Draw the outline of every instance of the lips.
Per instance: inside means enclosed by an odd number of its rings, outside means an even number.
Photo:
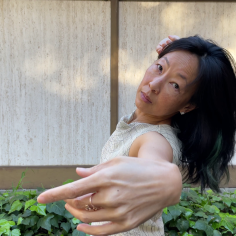
[[[141,97],[144,102],[148,103],[152,103],[150,98],[149,98],[147,94],[141,91]]]

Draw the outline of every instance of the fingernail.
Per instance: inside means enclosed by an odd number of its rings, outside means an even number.
[[[45,198],[41,196],[38,196],[37,201],[40,203],[45,203]]]
[[[77,167],[76,170],[83,171],[85,170],[85,168],[79,167]]]

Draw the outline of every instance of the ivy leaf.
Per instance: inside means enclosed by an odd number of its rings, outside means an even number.
[[[22,200],[26,201],[27,199],[27,197],[23,195],[19,195],[12,197],[9,201],[10,204],[12,205],[13,202],[17,200]]]
[[[217,214],[221,211],[214,205],[207,205],[207,203],[204,207],[205,210],[211,213],[217,213]]]
[[[180,201],[180,203],[178,203],[182,206],[189,206],[191,204],[187,201]]]
[[[177,222],[177,228],[182,232],[186,232],[186,231],[189,227],[190,226],[188,221],[183,219],[178,219]]]
[[[190,227],[193,227],[196,223],[197,222],[191,221],[189,221]]]
[[[174,218],[172,216],[171,214],[167,214],[166,216],[166,214],[162,214],[162,218],[164,223],[165,224]]]
[[[168,231],[169,236],[178,236],[178,235],[177,231],[173,230],[172,229],[169,233]]]
[[[20,236],[21,234],[19,229],[15,229],[11,231],[11,236]]]
[[[185,218],[188,219],[192,216],[193,212],[191,209],[187,208],[183,209],[185,210]]]
[[[29,216],[30,222],[29,226],[33,226],[36,225],[39,220],[39,217],[35,215],[30,217]]]
[[[222,197],[223,202],[229,207],[231,206],[232,201],[230,199],[226,197]]]
[[[10,214],[12,212],[16,211],[20,211],[23,206],[23,204],[18,200],[17,200],[14,202],[13,203],[8,214]]]
[[[25,210],[29,207],[35,204],[37,202],[33,199],[29,200],[25,202],[25,206],[24,210]]]
[[[46,216],[46,204],[37,204],[37,206],[34,205],[30,207],[31,212],[32,211],[36,211],[38,214]]]
[[[57,228],[59,228],[59,223],[58,225],[59,218],[58,220],[58,215],[55,215],[54,218],[53,217],[50,221],[51,225]]]
[[[65,208],[65,202],[63,201],[60,201],[56,202],[47,204],[47,211],[50,213],[54,213],[59,215],[64,216]]]
[[[231,210],[235,213],[236,213],[236,207],[231,206]]]
[[[1,236],[4,232],[5,234],[7,230],[5,228],[1,227],[0,230],[0,234]]]
[[[34,233],[32,230],[30,231],[26,231],[24,235],[25,236],[32,236]]]
[[[212,197],[212,201],[221,201],[222,199],[220,197],[214,196]]]
[[[17,225],[20,225],[23,220],[23,218],[21,217],[19,217],[17,223]]]
[[[72,234],[72,236],[85,236],[87,235],[83,232],[79,231],[75,229]]]
[[[229,217],[225,217],[225,219],[224,217],[220,223],[219,221],[219,228],[223,226],[224,227],[230,231],[232,234],[234,229],[234,224],[233,226],[231,219],[230,221]]]
[[[30,218],[25,218],[22,222],[21,224],[25,225],[29,225],[30,223]]]
[[[72,219],[74,217],[71,213],[66,210],[65,209],[64,216],[64,217],[68,219]]]
[[[167,207],[163,209],[163,212],[166,214],[168,214],[168,210]]]
[[[2,219],[0,221],[0,226],[4,225],[7,221],[8,220]]]
[[[213,232],[213,236],[222,236],[222,235],[219,231],[215,230]]]
[[[215,205],[218,209],[222,210],[226,209],[225,208],[224,204],[216,202],[212,203],[212,205]]]
[[[188,198],[189,198],[195,202],[200,203],[202,202],[199,196],[195,191],[191,190],[188,192]]]
[[[9,212],[11,208],[11,205],[10,204],[6,204],[4,207],[5,211]]]
[[[74,180],[70,179],[66,180],[64,183],[63,181],[63,185],[67,185],[66,184],[74,182]]]
[[[62,224],[61,222],[61,227],[68,233],[71,227],[70,223],[68,221],[67,223],[63,222]]]
[[[179,207],[175,205],[173,206],[168,207],[168,209],[170,213],[174,219],[175,221],[177,217],[181,215],[182,211],[178,208]]]
[[[73,224],[78,224],[82,222],[78,219],[76,218],[75,218],[72,219]]]
[[[195,216],[204,217],[202,218],[207,218],[207,215],[203,212],[200,211],[196,213]]]
[[[31,215],[31,211],[30,210],[26,210],[22,215],[22,217],[27,217]]]
[[[206,233],[207,236],[212,236],[213,234],[213,230],[211,226],[209,226],[207,222],[202,220],[198,220],[194,226],[195,229],[202,230]]]
[[[38,222],[37,226],[45,229],[49,231],[51,231],[51,227],[50,220],[55,216],[52,214],[48,214],[48,215],[42,218],[40,218],[40,220]]]

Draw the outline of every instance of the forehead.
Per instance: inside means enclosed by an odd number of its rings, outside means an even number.
[[[176,51],[168,53],[161,58],[167,65],[170,69],[172,71],[176,73],[179,73],[186,77],[188,83],[190,83],[196,78],[198,70],[198,66],[199,62],[197,56],[188,52],[184,51]]]

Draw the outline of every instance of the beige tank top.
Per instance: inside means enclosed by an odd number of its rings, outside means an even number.
[[[117,126],[115,131],[110,137],[104,146],[102,150],[101,163],[105,162],[117,156],[128,156],[130,148],[135,139],[141,135],[146,133],[155,131],[162,135],[170,144],[173,150],[173,163],[179,164],[179,159],[181,143],[177,137],[177,133],[179,130],[174,128],[169,125],[161,124],[163,125],[150,125],[152,124],[134,122],[129,124],[129,123],[133,118],[135,111],[132,114],[122,117]],[[120,233],[114,235],[119,236],[164,236],[164,227],[161,215],[162,215],[162,211],[159,211],[157,214],[147,221],[135,228],[127,232]],[[100,225],[106,222],[95,222],[91,225]]]

